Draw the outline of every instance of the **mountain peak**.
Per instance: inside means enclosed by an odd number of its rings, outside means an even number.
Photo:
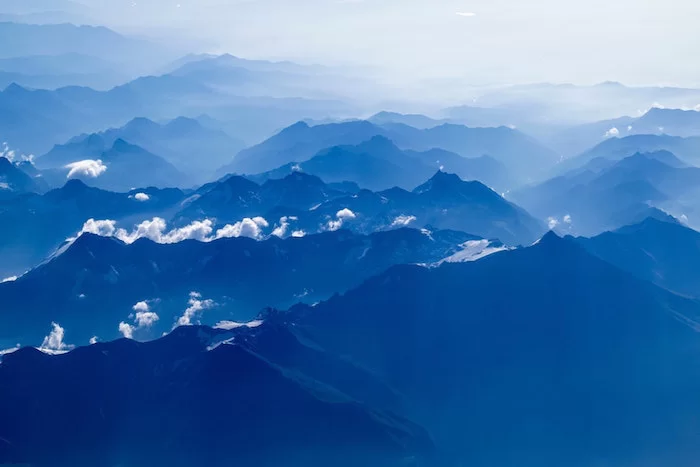
[[[465,183],[458,175],[452,173],[448,173],[441,170],[438,170],[429,180],[412,191],[419,194],[439,189],[450,187],[457,187]]]
[[[563,243],[564,238],[555,233],[553,230],[550,230],[546,233],[545,233],[537,243],[537,245],[554,245]]]
[[[8,94],[15,94],[24,93],[28,91],[28,89],[20,85],[15,82],[12,82],[4,89],[3,93]]]
[[[140,147],[132,144],[121,138],[117,138],[114,142],[112,148],[113,151],[120,152],[122,153],[136,151],[141,149]]]

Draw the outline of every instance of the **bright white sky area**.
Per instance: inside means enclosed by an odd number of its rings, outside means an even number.
[[[695,86],[700,84],[700,62],[697,58],[700,42],[697,20],[700,16],[700,3],[696,0],[398,0],[80,0],[99,12],[100,18],[131,30],[149,30],[164,34],[206,41],[212,52],[227,52],[247,58],[293,59],[297,61],[379,67],[393,79],[418,80],[466,78],[473,83],[571,82],[585,84],[614,80],[633,85],[660,84]]]

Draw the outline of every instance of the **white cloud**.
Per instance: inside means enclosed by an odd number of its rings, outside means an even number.
[[[632,131],[633,127],[632,125],[628,125],[627,130],[628,132]]]
[[[268,227],[269,223],[262,217],[256,217],[252,218],[245,218],[241,221],[237,222],[233,225],[229,224],[216,231],[216,239],[223,238],[228,238],[247,237],[255,239],[261,239],[263,234],[262,229]]]
[[[336,217],[339,219],[344,219],[342,220],[348,219],[352,219],[356,218],[356,214],[348,208],[344,208],[336,213]]]
[[[135,313],[128,316],[134,320],[135,325],[124,322],[119,323],[119,330],[126,338],[133,338],[133,333],[137,330],[150,327],[154,325],[160,319],[157,313],[151,311],[151,307],[149,302],[159,301],[157,299],[150,301],[141,301],[136,303],[132,308]]]
[[[335,231],[341,228],[346,220],[351,219],[356,219],[356,214],[348,208],[340,209],[336,214],[336,220],[330,220],[327,225],[327,230],[331,231]]]
[[[131,325],[125,322],[120,322],[118,328],[119,331],[123,336],[124,337],[128,339],[132,339],[133,337],[134,327]]]
[[[94,336],[90,338],[89,343],[91,345],[93,345],[97,343],[98,341],[98,337],[96,336]]]
[[[548,227],[550,230],[555,228],[559,223],[559,222],[556,218],[552,217],[550,217],[547,219]]]
[[[392,227],[403,226],[407,226],[411,223],[417,220],[415,216],[401,215],[397,217],[396,217],[392,223],[391,225]]]
[[[70,170],[67,176],[68,179],[78,176],[90,177],[91,178],[96,178],[103,174],[107,170],[107,166],[104,165],[101,160],[92,160],[88,159],[72,163],[63,167]]]
[[[137,303],[132,307],[133,311],[138,312],[146,312],[150,311],[150,306],[147,301],[141,301]]]
[[[84,224],[81,230],[78,235],[79,236],[84,233],[89,233],[101,236],[114,236],[117,230],[116,225],[116,221],[112,220],[102,220],[88,219]]]
[[[74,346],[65,344],[64,340],[65,334],[65,330],[58,323],[52,322],[52,329],[48,336],[45,337],[39,350],[44,352],[53,354],[64,353],[72,349]]]
[[[135,320],[137,324],[138,328],[150,327],[154,324],[159,320],[159,316],[154,312],[148,311],[146,312],[137,312],[135,316]]]
[[[167,230],[167,224],[165,220],[159,217],[154,217],[153,219],[144,221],[134,227],[130,232],[123,228],[117,228],[116,221],[112,220],[100,220],[90,219],[86,221],[78,234],[89,233],[106,237],[113,236],[126,243],[130,244],[141,238],[146,238],[158,243],[167,244],[177,243],[184,240],[196,240],[204,242],[209,242],[221,238],[248,237],[260,240],[263,236],[263,229],[269,227],[268,223],[263,217],[246,218],[232,225],[228,224],[214,233],[212,220],[195,221],[184,227]],[[289,216],[288,220],[295,219]]]
[[[283,238],[286,236],[291,221],[297,221],[299,218],[292,216],[285,216],[280,218],[279,225],[275,227],[271,235]]]
[[[569,216],[568,214],[563,217],[563,222],[567,224],[571,224],[572,223],[572,219],[570,215]]]
[[[150,196],[149,195],[145,193],[139,192],[129,197],[131,198],[141,202],[144,202],[150,200]]]
[[[15,150],[12,150],[9,146],[7,142],[3,142],[0,146],[0,157],[3,157],[7,159],[11,162],[33,161],[34,157],[32,154],[28,155],[23,154],[18,156]]]
[[[197,323],[193,322],[202,311],[213,308],[215,306],[215,302],[211,299],[201,300],[202,297],[200,293],[194,291],[190,293],[190,297],[188,301],[188,306],[183,315],[178,320],[176,326],[188,326]]]
[[[604,135],[605,138],[615,137],[619,136],[620,132],[619,131],[616,127],[613,127],[606,131],[606,132]]]
[[[460,12],[456,12],[456,15],[463,17],[472,17],[476,16],[476,13],[472,12],[464,12],[458,11]]]
[[[306,232],[303,230],[292,231],[292,237],[297,238],[301,238],[305,236],[306,236]]]
[[[0,279],[0,283],[13,282],[17,280],[18,278],[18,276],[11,276],[6,278],[5,278],[1,280]]]

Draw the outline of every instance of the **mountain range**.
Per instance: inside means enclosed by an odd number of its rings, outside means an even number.
[[[532,247],[494,255],[475,262],[426,269],[415,266],[396,266],[349,292],[312,307],[295,307],[295,328],[332,353],[339,354],[369,369],[406,397],[407,415],[428,429],[438,446],[466,466],[529,465],[547,466],[604,464],[641,466],[657,463],[690,466],[698,454],[697,433],[691,429],[694,411],[700,408],[700,366],[694,357],[700,350],[695,322],[700,315],[699,304],[639,280],[588,253],[572,239],[561,239],[551,232]]]
[[[221,170],[226,172],[255,173],[268,171],[292,162],[303,163],[325,149],[336,146],[358,145],[378,135],[393,141],[399,148],[420,151],[428,151],[437,148],[453,152],[465,157],[479,157],[488,155],[510,168],[513,174],[518,174],[523,181],[554,165],[559,158],[556,154],[520,132],[505,127],[497,128],[470,128],[459,125],[445,124],[433,128],[421,130],[401,124],[378,126],[367,121],[350,121],[350,122],[312,126],[302,122],[292,125],[260,144],[243,150],[235,158],[232,163]]]
[[[430,177],[437,170],[442,170],[459,175],[462,179],[480,181],[496,189],[505,190],[514,184],[513,178],[502,164],[489,156],[467,158],[451,152],[439,149],[424,151],[401,150],[392,142],[384,136],[375,136],[371,139],[356,146],[337,146],[322,150],[309,160],[300,163],[292,162],[272,171],[259,175],[261,179],[280,178],[294,171],[301,171],[318,176],[328,183],[351,181],[364,188],[372,190],[380,190],[396,187],[411,189]]]
[[[52,460],[79,465],[104,461],[142,463],[173,445],[172,455],[188,461],[190,453],[206,452],[213,463],[229,452],[203,448],[204,439],[248,439],[261,449],[237,448],[241,465],[275,465],[274,454],[289,453],[290,464],[324,462],[371,465],[374,458],[382,465],[418,465],[436,451],[447,465],[516,465],[560,466],[575,458],[579,465],[602,463],[640,467],[656,464],[690,467],[699,454],[693,415],[699,408],[700,368],[695,357],[700,351],[695,323],[700,316],[698,302],[674,294],[623,271],[588,252],[576,239],[547,234],[535,245],[470,262],[430,268],[397,264],[346,293],[314,305],[297,305],[286,311],[268,310],[255,322],[211,328],[191,326],[177,329],[157,341],[142,344],[129,340],[90,345],[56,357],[28,348],[4,355],[1,367],[0,433],[7,460],[42,462],[50,451]],[[69,420],[63,430],[35,429],[37,421],[51,406],[58,419]],[[303,457],[309,439],[321,439],[330,452],[317,449]],[[77,457],[67,439],[96,446]],[[296,432],[291,444],[283,444],[275,426]],[[336,444],[339,434],[353,442],[351,455]],[[67,382],[48,392],[38,382],[59,379]],[[187,432],[188,448],[180,451],[176,441]],[[165,429],[154,430],[155,417],[161,427],[163,413],[169,414]],[[320,434],[321,427],[335,426],[327,437]],[[79,335],[66,328],[64,342]],[[186,427],[204,426],[194,437]],[[152,434],[145,444],[140,429]]]
[[[3,461],[41,465],[69,465],[76,466],[126,464],[140,466],[162,463],[177,466],[201,464],[226,466],[234,456],[237,465],[272,467],[281,464],[298,467],[311,465],[419,466],[434,458],[434,446],[425,430],[399,416],[360,401],[330,384],[338,382],[351,393],[393,396],[364,369],[326,353],[297,337],[291,329],[267,324],[258,328],[227,331],[198,327],[180,328],[163,338],[143,345],[127,339],[84,347],[62,356],[48,356],[30,347],[5,356],[0,367],[0,415],[0,455]],[[61,421],[62,429],[57,431],[41,423],[47,413]],[[41,386],[48,380],[63,382],[49,391]]]
[[[508,245],[528,244],[534,242],[545,229],[542,223],[480,182],[462,180],[456,175],[438,171],[428,181],[411,191],[396,188],[375,192],[365,189],[350,193],[342,191],[353,186],[325,185],[318,177],[296,170],[283,179],[270,179],[260,185],[240,176],[226,177],[218,182],[205,185],[195,193],[190,203],[173,218],[176,225],[183,226],[204,218],[216,219],[217,225],[236,222],[246,217],[261,216],[268,222],[279,222],[278,226],[286,223],[286,236],[293,232],[312,233],[345,228],[363,234],[409,225],[417,227],[431,226],[437,229],[457,230],[488,239],[497,239]]]
[[[606,139],[613,137],[622,138],[637,135],[665,135],[685,137],[700,136],[700,111],[653,107],[639,117],[622,117],[571,127],[556,132],[548,141],[552,147],[557,148],[564,156],[577,155],[601,143]]]
[[[596,234],[640,221],[652,214],[663,218],[668,215],[657,211],[661,209],[684,218],[686,222],[694,223],[697,210],[696,195],[700,178],[700,169],[689,166],[667,150],[648,153],[638,153],[620,160],[614,156],[609,159],[601,157],[592,159],[584,166],[543,183],[514,192],[508,196],[540,218],[551,218],[556,223],[563,221],[577,233],[584,235]]]
[[[34,177],[22,170],[22,164],[15,163],[4,157],[0,157],[0,200],[6,200],[25,193],[38,193],[48,191],[48,184],[40,177]]]
[[[67,182],[63,187],[49,191],[43,195],[31,194],[0,201],[0,255],[4,259],[0,264],[0,276],[5,277],[19,275],[38,264],[65,242],[66,238],[74,236],[88,219],[109,219],[127,223],[138,222],[157,215],[166,217],[175,210],[180,209],[179,204],[184,198],[184,193],[176,189],[167,189],[161,190],[153,188],[136,190],[126,193],[114,193],[87,186],[82,181],[75,179]],[[147,196],[140,199],[135,198],[139,192]]]
[[[150,310],[158,314],[159,320],[151,326],[135,331],[133,336],[143,339],[154,338],[172,329],[187,308],[191,291],[214,303],[192,319],[213,325],[221,321],[245,322],[253,319],[266,307],[286,308],[298,302],[313,303],[358,285],[365,279],[395,264],[412,263],[430,264],[436,263],[461,251],[464,244],[480,238],[459,232],[435,231],[428,235],[416,230],[404,228],[365,236],[343,230],[282,240],[274,236],[264,242],[248,238],[223,238],[209,242],[190,240],[162,245],[144,237],[128,245],[115,238],[84,233],[61,253],[16,280],[0,284],[0,298],[3,304],[1,341],[39,344],[51,319],[60,322],[71,334],[76,341],[86,343],[94,334],[105,340],[119,337],[119,322],[127,322],[133,306],[140,302],[149,303]]]
[[[161,157],[187,175],[188,181],[193,184],[208,181],[216,169],[229,160],[243,147],[243,143],[229,136],[221,130],[213,129],[204,126],[197,120],[183,117],[179,117],[164,124],[160,124],[145,118],[135,118],[122,127],[110,129],[99,133],[74,137],[65,144],[57,145],[50,151],[36,160],[38,168],[50,168],[63,167],[73,162],[88,159],[96,159],[117,141],[122,140]],[[139,186],[127,176],[124,181],[132,186]],[[157,173],[157,167],[152,167],[148,172]],[[146,182],[146,184],[155,184],[155,182]],[[171,181],[172,186],[178,181]]]

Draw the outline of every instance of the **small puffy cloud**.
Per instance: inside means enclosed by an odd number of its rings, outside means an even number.
[[[280,238],[284,238],[287,234],[287,232],[291,222],[298,220],[297,217],[291,216],[285,216],[280,219],[279,224],[275,228],[271,234]]]
[[[351,219],[356,219],[356,214],[348,208],[340,209],[336,214],[336,219],[329,221],[327,225],[327,230],[331,231],[335,231],[341,228],[346,220]]]
[[[68,345],[64,342],[65,332],[64,328],[59,325],[58,323],[52,322],[52,329],[48,336],[45,337],[39,350],[53,354],[66,352],[72,349],[75,346]]]
[[[411,223],[417,220],[415,216],[403,215],[399,215],[401,216],[396,217],[392,223],[391,225],[392,227],[407,226]]]
[[[133,311],[138,312],[146,312],[150,311],[150,306],[147,301],[141,301],[139,302],[138,302],[132,307]]]
[[[3,142],[0,146],[0,157],[3,157],[7,159],[11,162],[19,162],[30,161],[30,162],[34,160],[34,155],[30,154],[31,155],[18,155],[16,151],[10,148],[7,142]]]
[[[120,322],[118,326],[118,331],[122,334],[124,338],[131,339],[133,338],[134,327],[131,325],[125,322]]]
[[[342,220],[348,219],[352,219],[356,218],[356,214],[348,208],[344,208],[336,213],[336,217],[339,219],[344,219]]]
[[[89,343],[91,345],[93,345],[98,343],[98,337],[96,336],[94,336],[90,338]]]
[[[18,279],[18,276],[11,276],[6,278],[5,278],[1,280],[0,279],[0,283],[14,282],[15,281]]]
[[[606,131],[606,132],[604,135],[605,138],[617,137],[620,133],[618,129],[615,127],[613,127]]]
[[[457,16],[466,17],[475,17],[477,13],[471,12],[457,11],[456,14]]]
[[[114,236],[117,230],[116,225],[116,221],[112,220],[96,220],[91,218],[86,221],[78,235],[79,236],[84,233],[89,233],[102,236]]]
[[[296,230],[298,231],[293,231],[291,236],[295,238],[301,238],[305,236],[306,236],[306,232],[303,230]]]
[[[568,214],[563,217],[563,222],[567,224],[571,224],[572,223],[572,219],[570,215],[569,216]]]
[[[176,326],[189,326],[197,323],[196,319],[202,312],[215,306],[215,302],[210,299],[202,300],[202,297],[200,293],[194,291],[190,293],[187,307],[184,313],[178,320]]]
[[[150,327],[154,324],[159,320],[159,316],[154,312],[148,311],[146,312],[137,312],[135,315],[135,319],[138,328],[143,328]]]
[[[78,176],[96,178],[103,174],[107,170],[107,166],[104,165],[101,160],[95,160],[88,159],[88,160],[77,161],[63,167],[70,170],[67,175],[68,179]]]
[[[130,315],[129,318],[133,319],[135,324],[134,325],[124,322],[120,323],[119,328],[120,332],[127,338],[132,338],[135,330],[152,327],[160,319],[157,313],[151,311],[151,307],[149,301],[141,301],[133,305],[132,309],[135,313]]]
[[[559,222],[556,218],[552,217],[549,217],[547,220],[548,227],[550,230],[555,228],[559,223]]]
[[[228,238],[247,237],[255,239],[259,239],[263,236],[262,228],[268,228],[269,224],[263,217],[256,217],[252,218],[245,218],[241,221],[237,222],[233,225],[229,224],[216,231],[216,239],[223,238]]]
[[[628,132],[632,131],[633,127],[632,125],[628,125],[627,130]]]
[[[145,193],[139,192],[129,197],[131,198],[141,202],[144,202],[150,200],[150,196],[149,195]]]

